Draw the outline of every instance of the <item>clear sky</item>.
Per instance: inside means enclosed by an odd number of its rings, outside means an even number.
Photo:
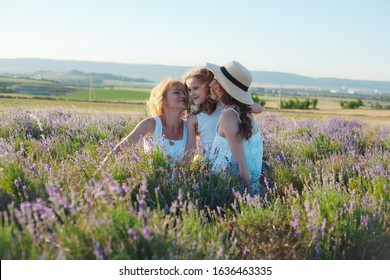
[[[234,58],[251,70],[288,72],[313,77],[336,77],[343,78],[390,81],[390,0],[382,0],[204,0],[189,1],[183,0],[0,0],[0,58],[45,58],[65,60],[86,60],[91,61],[192,66],[204,65],[207,61],[220,65]]]

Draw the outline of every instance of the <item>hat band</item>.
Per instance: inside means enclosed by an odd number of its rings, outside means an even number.
[[[247,90],[248,92],[249,87],[246,86],[240,82],[231,75],[230,74],[223,65],[221,68],[220,68],[222,72],[229,81],[230,81],[235,85],[246,92]]]

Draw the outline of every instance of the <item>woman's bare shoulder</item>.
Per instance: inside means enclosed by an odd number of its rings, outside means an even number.
[[[239,130],[239,120],[236,113],[232,110],[226,110],[221,113],[221,116],[219,122],[219,126],[223,132],[224,133],[226,133],[228,131],[237,133]]]
[[[145,132],[150,132],[154,131],[156,124],[156,119],[155,121],[154,117],[149,117],[142,120],[142,121],[138,123],[137,128]]]

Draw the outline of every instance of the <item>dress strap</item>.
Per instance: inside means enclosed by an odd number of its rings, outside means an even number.
[[[160,117],[156,116],[152,117],[154,118],[156,123],[153,136],[156,142],[154,143],[160,143],[158,142],[162,140],[162,123]]]
[[[242,122],[239,114],[234,108],[228,107],[230,108],[223,109],[222,112],[227,111],[233,111],[237,116],[239,122],[241,125],[241,121]],[[253,122],[252,120],[252,125],[255,126],[256,130],[253,134],[257,133],[259,130],[259,128],[257,122],[253,123]],[[218,124],[217,126],[217,131],[218,129]],[[219,125],[219,122],[218,123]]]
[[[187,129],[187,120],[183,120],[183,137],[182,139],[185,146],[187,142],[187,134],[188,136]]]
[[[222,112],[231,111],[232,111],[236,114],[240,124],[241,122],[241,120],[238,112],[233,108],[229,107],[230,108],[223,109]]]

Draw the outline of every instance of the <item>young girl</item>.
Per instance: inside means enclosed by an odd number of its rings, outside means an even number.
[[[198,108],[187,118],[188,134],[188,138],[186,150],[189,159],[192,157],[197,145],[196,144],[196,135],[200,134],[200,145],[202,148],[203,155],[207,156],[207,152],[210,151],[216,133],[215,129],[217,125],[218,119],[221,113],[222,107],[210,90],[210,84],[214,79],[214,75],[210,70],[205,67],[199,67],[201,68],[196,68],[187,73],[183,78],[186,90],[193,103]],[[260,104],[254,103],[251,107],[252,112],[256,113],[260,113],[262,109]]]
[[[187,142],[187,127],[186,122],[183,118],[183,114],[187,109],[188,98],[183,83],[177,80],[171,78],[167,78],[154,88],[152,90],[147,106],[152,116],[141,121],[128,136],[127,136],[114,148],[113,153],[117,155],[133,144],[138,143],[142,138],[144,141],[144,149],[149,150],[157,146],[161,147],[165,152],[172,164],[176,161],[182,161],[184,156],[185,149]],[[103,162],[107,161],[108,155]],[[151,137],[151,141],[146,141]]]
[[[214,73],[215,79],[209,84],[213,95],[221,102],[223,108],[219,117],[216,129],[216,135],[213,142],[210,155],[210,159],[212,162],[212,170],[217,172],[224,168],[229,167],[233,168],[233,172],[238,172],[250,194],[255,194],[259,192],[258,186],[261,174],[263,150],[263,145],[260,131],[256,121],[251,113],[250,105],[252,105],[253,101],[248,89],[252,81],[252,77],[249,71],[239,63],[235,61],[231,61],[221,67],[210,63],[205,64],[207,68]],[[238,170],[235,170],[236,164],[238,164]]]

